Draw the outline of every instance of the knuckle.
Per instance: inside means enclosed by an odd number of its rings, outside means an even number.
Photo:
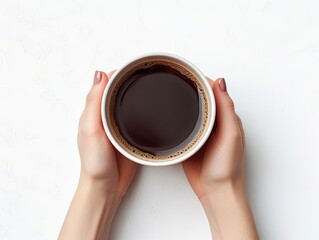
[[[245,137],[244,128],[241,120],[239,116],[237,114],[237,118],[240,130],[242,143],[245,148]]]
[[[81,120],[80,121],[80,122],[78,130],[78,140],[90,138],[97,135],[99,131],[100,130],[93,125],[91,124],[86,124],[85,121]]]
[[[88,103],[94,101],[95,97],[95,94],[93,92],[89,92],[86,97],[86,102]]]
[[[237,115],[238,122],[241,128],[242,126],[243,128],[243,124],[241,118]]]
[[[230,108],[234,110],[235,107],[234,102],[230,97],[227,103],[227,106]]]
[[[240,131],[236,129],[237,130],[230,131],[229,135],[228,133],[228,138],[231,142],[235,142],[236,143],[241,141],[241,135]]]

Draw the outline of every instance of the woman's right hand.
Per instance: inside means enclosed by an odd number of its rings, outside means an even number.
[[[243,239],[247,240],[254,239],[258,239],[258,237],[254,221],[245,192],[244,181],[244,149],[245,141],[243,128],[240,119],[234,109],[234,104],[227,91],[225,80],[221,78],[214,82],[210,80],[211,85],[214,93],[216,104],[216,120],[214,130],[206,143],[199,152],[183,163],[183,167],[188,180],[194,191],[203,205],[210,223],[212,233],[215,239]]]
[[[244,133],[240,118],[239,118],[234,109],[234,103],[227,92],[225,81],[222,77],[214,82],[209,80],[213,90],[216,103],[216,120],[214,129],[207,142],[198,153],[183,163],[185,173],[190,183],[199,199],[208,194],[217,190],[225,185],[234,184],[243,184],[243,180],[244,176],[243,171],[243,159],[245,139],[244,138]]]

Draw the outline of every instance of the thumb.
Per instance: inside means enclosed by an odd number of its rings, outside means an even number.
[[[216,103],[216,122],[217,126],[216,133],[218,134],[222,134],[222,135],[233,132],[233,133],[237,132],[238,128],[238,123],[237,116],[234,109],[234,103],[227,91],[226,83],[224,78],[219,78],[214,82],[213,89],[214,94]]]
[[[94,76],[93,83],[93,84],[86,98],[86,103],[85,108],[83,113],[83,117],[84,117],[86,122],[92,126],[99,126],[101,122],[101,105],[102,97],[103,93],[108,81],[108,77],[104,72],[100,71],[96,71]]]

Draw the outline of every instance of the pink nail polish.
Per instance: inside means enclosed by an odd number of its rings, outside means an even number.
[[[219,84],[220,88],[224,93],[225,91],[226,93],[227,89],[226,83],[224,78],[220,78],[219,80]]]
[[[93,82],[94,84],[98,84],[101,80],[101,72],[99,71],[95,71],[94,80]]]

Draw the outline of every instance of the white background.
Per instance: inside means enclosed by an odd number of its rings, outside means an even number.
[[[261,240],[319,240],[319,234],[319,94],[319,2],[315,0],[258,0],[188,1],[184,0],[86,1],[0,0],[0,240],[27,239],[37,240],[56,239],[77,184],[80,165],[76,142],[78,120],[84,106],[85,97],[92,83],[94,71],[98,69],[107,72],[117,68],[131,58],[147,52],[164,51],[181,55],[195,64],[210,78],[225,77],[229,91],[235,102],[236,108],[243,121],[247,138],[246,179],[250,199]],[[210,239],[210,231],[203,209],[187,182],[181,165],[163,168],[139,167],[133,183],[115,218],[110,238],[115,240]]]

